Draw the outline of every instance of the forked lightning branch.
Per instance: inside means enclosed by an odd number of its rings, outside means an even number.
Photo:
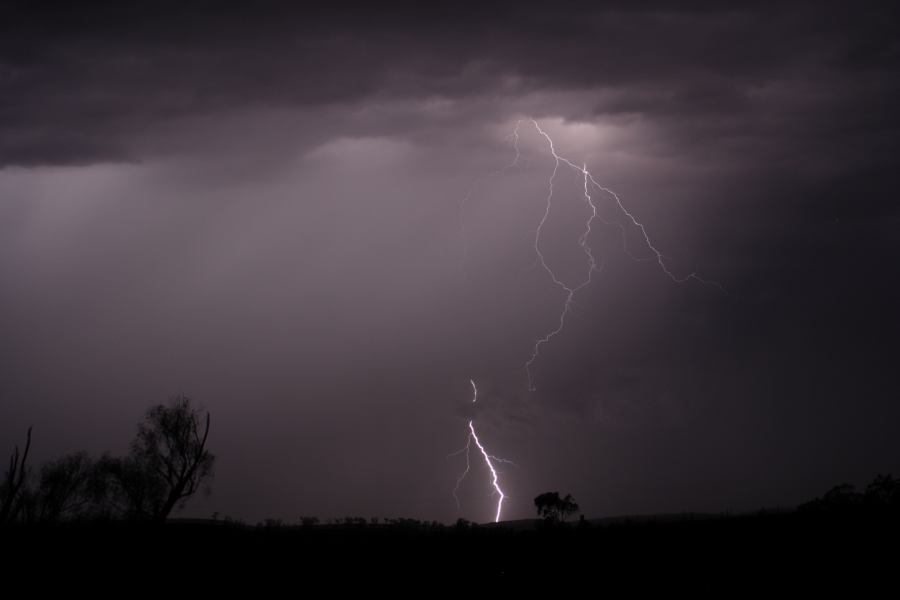
[[[652,241],[644,225],[627,209],[618,195],[607,187],[600,185],[584,164],[580,165],[558,153],[553,140],[537,121],[532,119],[531,123],[541,138],[547,142],[554,164],[548,180],[544,214],[535,228],[534,249],[538,264],[546,273],[553,285],[563,292],[563,300],[555,326],[535,341],[524,366],[530,391],[536,391],[533,368],[540,355],[542,348],[563,332],[576,294],[592,282],[593,273],[600,269],[600,263],[594,255],[589,243],[594,221],[599,220],[606,225],[617,225],[622,234],[623,250],[630,258],[639,261],[648,259],[636,257],[629,252],[626,242],[627,230],[636,230],[650,254],[649,259],[653,261],[664,274],[675,283],[686,283],[692,280],[725,291],[719,283],[705,279],[695,272],[680,276],[675,274],[667,263],[666,258]],[[541,249],[544,229],[550,217],[554,200],[554,184],[560,169],[572,169],[583,178],[583,197],[589,211],[582,233],[576,241],[585,256],[585,274],[579,281],[566,283],[552,268]],[[458,477],[453,493],[459,509],[458,490],[471,469],[470,452],[474,443],[488,470],[491,493],[496,499],[495,522],[499,522],[502,516],[503,502],[507,497],[500,485],[500,476],[496,463],[511,462],[492,455],[488,452],[476,433],[474,418],[468,421],[467,444],[453,455],[464,454],[466,458],[466,468]],[[519,119],[510,137],[514,139],[515,159],[507,166],[491,174],[496,175],[518,165],[520,157],[520,131],[523,121]],[[620,221],[606,221],[599,216],[598,203],[602,197],[622,216]],[[473,390],[473,404],[478,400],[478,391],[474,380],[469,379]],[[469,199],[471,190],[462,203]]]

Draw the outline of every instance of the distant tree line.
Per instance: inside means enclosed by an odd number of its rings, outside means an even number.
[[[159,404],[148,409],[125,456],[111,456],[108,452],[95,459],[85,452],[76,452],[45,463],[36,471],[29,466],[33,429],[28,428],[23,446],[15,445],[0,484],[0,525],[55,523],[66,521],[93,520],[165,521],[175,509],[182,506],[200,489],[207,488],[214,473],[215,456],[207,449],[211,415],[196,408],[186,396],[176,396],[167,405]],[[878,476],[861,491],[848,484],[837,485],[822,496],[799,506],[797,513],[811,515],[900,514],[900,481],[890,474]],[[562,525],[581,511],[571,494],[562,496],[557,492],[545,492],[533,499],[538,515],[545,525]],[[326,526],[356,529],[366,528],[438,531],[448,529],[439,523],[406,519],[367,519],[360,516],[331,520]],[[460,518],[452,529],[459,531],[475,530],[478,525]],[[268,519],[260,524],[268,529],[286,527],[280,519]],[[319,524],[317,517],[302,517],[300,523],[305,530]],[[243,523],[226,518],[224,522]],[[580,525],[588,526],[583,516]]]
[[[107,453],[96,459],[85,452],[77,452],[46,463],[36,473],[30,470],[28,459],[32,443],[32,428],[28,429],[23,449],[16,446],[10,457],[8,467],[0,485],[0,526],[15,523],[51,523],[76,520],[111,519],[163,521],[207,483],[213,475],[215,457],[207,450],[210,416],[193,407],[189,398],[177,395],[168,405],[159,404],[148,409],[126,456],[116,457]]]
[[[800,506],[799,511],[809,514],[833,514],[868,513],[872,514],[883,513],[900,513],[900,481],[891,475],[879,475],[867,485],[864,491],[857,491],[855,486],[846,483],[835,486],[821,497],[815,499]]]

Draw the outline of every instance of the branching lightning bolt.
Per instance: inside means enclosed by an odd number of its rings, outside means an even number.
[[[570,312],[574,298],[577,292],[591,283],[593,272],[599,270],[598,263],[588,243],[593,221],[599,219],[597,207],[590,193],[592,187],[613,198],[616,206],[632,226],[640,232],[647,247],[652,253],[652,257],[666,276],[676,283],[684,283],[691,280],[716,287],[721,291],[726,291],[719,283],[704,279],[694,272],[679,278],[669,269],[664,256],[652,242],[643,224],[626,208],[617,194],[611,190],[599,184],[588,170],[586,165],[579,166],[570,160],[558,154],[552,139],[540,126],[536,120],[531,120],[539,135],[546,140],[554,160],[554,166],[548,182],[548,191],[545,210],[535,232],[534,249],[541,267],[546,271],[554,285],[564,292],[565,298],[556,327],[535,342],[531,355],[525,365],[530,390],[535,391],[532,368],[540,353],[541,347],[549,342],[564,329],[566,317]],[[582,174],[584,183],[584,197],[591,211],[585,226],[585,231],[577,241],[587,258],[588,266],[586,277],[575,286],[570,286],[560,280],[547,262],[540,248],[541,235],[551,213],[554,190],[554,181],[562,164]],[[625,226],[618,222],[610,222],[600,219],[603,223],[619,225],[623,238],[623,249],[628,256],[636,260],[645,260],[633,256],[627,249]],[[516,128],[516,140],[518,141],[519,122]],[[518,143],[516,147],[518,161]]]
[[[468,423],[468,431],[467,442],[464,447],[449,456],[454,456],[465,452],[466,459],[466,468],[458,477],[453,491],[453,495],[459,509],[458,491],[461,484],[468,474],[471,466],[470,453],[473,442],[480,452],[491,475],[490,479],[493,490],[492,494],[497,497],[497,505],[495,517],[495,522],[500,522],[503,503],[506,497],[499,484],[499,477],[494,462],[512,463],[510,461],[496,457],[488,453],[478,437],[474,425],[474,419],[470,419]],[[469,379],[473,392],[472,404],[477,402],[478,391],[474,380]]]
[[[554,285],[564,293],[565,298],[555,327],[535,342],[531,354],[525,365],[530,390],[535,391],[532,368],[540,354],[541,348],[563,331],[577,293],[592,282],[593,272],[601,270],[602,264],[594,255],[589,242],[595,219],[606,225],[619,227],[622,237],[622,247],[625,254],[636,261],[655,261],[663,273],[675,283],[685,283],[691,280],[726,291],[719,283],[702,278],[695,272],[679,277],[667,265],[667,257],[661,253],[652,241],[644,225],[627,209],[618,195],[607,187],[600,185],[589,171],[586,164],[579,166],[569,159],[557,153],[553,140],[533,118],[531,122],[540,136],[546,140],[554,160],[553,170],[549,178],[544,212],[535,231],[533,246],[536,256],[535,266],[539,265],[547,274]],[[583,279],[571,285],[559,278],[541,251],[541,240],[544,229],[551,216],[554,196],[554,184],[561,167],[567,167],[581,174],[583,182],[583,196],[589,211],[584,230],[576,241],[587,261],[587,271]],[[499,486],[499,478],[495,463],[511,462],[489,454],[479,439],[474,426],[474,419],[469,419],[466,446],[448,456],[454,456],[464,453],[466,458],[465,470],[457,477],[453,495],[459,509],[459,489],[471,470],[471,452],[473,444],[478,448],[490,473],[490,483],[497,500],[495,523],[500,521],[504,501],[507,497]],[[608,221],[601,217],[593,194],[595,190],[611,198],[623,219]],[[520,128],[523,120],[518,120],[510,136],[513,140],[515,156],[511,163],[490,173],[488,177],[499,175],[510,169],[519,167],[520,155]],[[651,256],[634,256],[628,248],[627,235],[629,227],[639,231]],[[464,221],[465,206],[480,183],[476,179],[459,205],[459,221],[463,242],[463,263],[465,267],[467,249]],[[473,392],[472,404],[477,402],[478,390],[474,380],[469,379]]]

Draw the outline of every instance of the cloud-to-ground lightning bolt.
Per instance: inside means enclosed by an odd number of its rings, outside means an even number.
[[[549,179],[545,210],[535,232],[534,247],[540,265],[548,274],[553,283],[566,294],[556,327],[535,342],[531,355],[525,365],[530,390],[535,391],[532,368],[540,353],[541,347],[549,342],[564,329],[566,317],[570,312],[575,295],[580,290],[592,282],[592,273],[599,268],[588,242],[594,220],[599,218],[596,204],[590,193],[591,188],[595,188],[612,198],[617,208],[632,226],[640,232],[647,247],[652,253],[652,257],[666,276],[676,283],[684,283],[690,280],[694,280],[706,285],[712,285],[724,292],[724,288],[716,282],[704,279],[694,272],[680,278],[671,271],[666,263],[666,258],[652,242],[644,226],[624,205],[616,193],[598,183],[585,165],[580,166],[557,153],[553,140],[540,126],[536,120],[532,120],[535,129],[547,142],[554,161],[554,167]],[[564,165],[581,173],[584,181],[584,197],[590,209],[590,215],[586,221],[585,230],[578,240],[578,244],[587,257],[588,266],[585,278],[576,285],[571,286],[560,280],[547,262],[540,248],[540,242],[544,227],[550,216],[553,200],[555,178],[559,170]],[[603,223],[619,225],[623,236],[623,249],[627,255],[638,260],[628,250],[625,240],[625,226],[617,222],[613,223],[600,219]],[[516,126],[516,138],[518,141],[519,121]]]
[[[702,278],[695,271],[679,278],[666,264],[667,257],[661,253],[652,241],[644,225],[627,209],[618,195],[608,188],[599,184],[584,163],[580,166],[557,152],[553,140],[537,121],[531,119],[536,131],[548,143],[554,164],[549,180],[544,212],[535,231],[533,246],[537,258],[536,263],[547,273],[553,284],[566,295],[555,327],[535,342],[531,354],[525,365],[530,391],[535,390],[532,372],[532,366],[538,358],[542,347],[563,331],[576,294],[591,283],[594,272],[600,270],[602,264],[594,255],[589,242],[594,221],[598,220],[604,224],[618,227],[622,236],[622,246],[625,254],[636,261],[654,260],[667,277],[676,283],[685,283],[691,280],[716,287],[721,291],[726,291],[719,283]],[[541,240],[544,229],[551,216],[554,197],[554,184],[561,167],[567,167],[579,173],[583,181],[583,197],[590,211],[584,229],[576,241],[587,261],[587,270],[583,279],[571,285],[559,278],[541,251]],[[449,456],[465,453],[466,467],[456,480],[453,495],[459,509],[458,491],[471,469],[471,451],[473,443],[479,450],[491,474],[491,485],[498,500],[495,521],[500,521],[503,503],[506,496],[500,487],[495,462],[512,462],[492,456],[488,453],[478,437],[474,425],[474,419],[469,419],[466,446]],[[624,218],[620,220],[608,221],[601,217],[593,194],[595,189],[613,200],[615,206]],[[638,230],[651,256],[641,257],[633,255],[629,250],[627,240],[627,227]],[[520,127],[523,121],[518,120],[510,137],[514,140],[515,157],[511,163],[490,173],[488,177],[501,174],[509,169],[518,167],[520,158]],[[476,179],[459,205],[459,220],[463,241],[464,266],[467,245],[464,226],[464,209],[478,185]],[[477,401],[478,391],[474,380],[470,379],[473,392],[473,404]]]
[[[506,497],[499,484],[499,477],[494,462],[501,462],[512,463],[510,461],[496,457],[488,453],[478,437],[474,425],[474,419],[470,419],[468,423],[468,433],[466,446],[449,456],[465,453],[466,459],[466,468],[457,479],[456,485],[453,491],[453,495],[459,508],[458,490],[460,486],[470,471],[470,453],[473,442],[480,452],[491,475],[490,479],[494,494],[497,498],[497,505],[495,517],[495,522],[499,522],[501,518],[502,506]],[[478,391],[474,380],[469,379],[473,392],[472,404],[477,403]]]

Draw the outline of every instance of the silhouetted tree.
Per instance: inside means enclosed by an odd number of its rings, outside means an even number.
[[[567,520],[570,516],[578,512],[579,508],[573,497],[569,493],[563,498],[560,497],[558,492],[547,492],[537,496],[534,501],[539,516],[550,522],[559,522]]]
[[[132,445],[132,457],[149,472],[158,476],[162,484],[162,504],[153,516],[155,520],[165,520],[174,508],[181,505],[198,490],[202,483],[213,475],[215,457],[206,448],[210,424],[210,416],[208,412],[203,420],[199,411],[191,406],[189,398],[179,395],[167,406],[160,404],[148,410],[145,420],[139,427],[137,438]]]
[[[879,474],[867,487],[863,498],[865,505],[872,508],[881,509],[896,509],[900,508],[900,480],[893,478],[892,474],[884,475]]]
[[[176,506],[181,506],[212,476],[215,458],[206,448],[210,424],[209,412],[202,418],[200,411],[193,407],[189,398],[179,395],[168,405],[157,405],[147,411],[144,422],[139,425],[136,439],[132,442],[129,456],[122,458],[103,457],[101,468],[109,479],[112,489],[111,499],[115,512],[126,518],[164,521]]]
[[[103,516],[107,491],[106,478],[88,454],[82,451],[58,459],[42,466],[36,489],[31,494],[31,519],[42,522],[50,522]]]
[[[855,491],[855,486],[846,483],[835,486],[824,495],[823,499],[826,504],[835,508],[844,508],[856,506],[860,504],[862,500],[862,495]]]
[[[16,520],[22,507],[26,491],[24,487],[27,475],[27,459],[31,443],[32,427],[28,428],[24,451],[21,455],[17,444],[9,460],[9,465],[0,488],[0,525],[11,523]]]
[[[107,482],[108,493],[105,499],[105,511],[112,516],[132,520],[150,520],[160,509],[164,491],[162,481],[158,476],[132,457],[113,457],[105,454],[98,462],[97,468]]]
[[[319,524],[319,518],[314,516],[301,516],[300,521],[303,527],[310,528],[314,526]]]
[[[856,491],[854,486],[850,484],[844,483],[833,487],[820,498],[815,499],[803,504],[798,507],[802,512],[813,513],[846,514],[857,511],[863,504],[863,494]]]

